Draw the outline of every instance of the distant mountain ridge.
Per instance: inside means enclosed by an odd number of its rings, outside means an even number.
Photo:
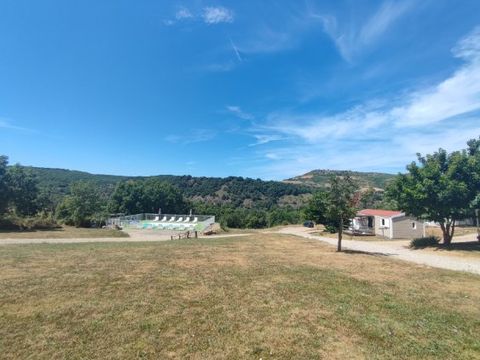
[[[374,172],[364,172],[345,170],[339,170],[320,169],[316,170],[313,170],[302,175],[297,176],[284,180],[285,183],[318,187],[326,187],[331,176],[345,176],[349,175],[357,181],[361,187],[371,187],[381,189],[385,189],[389,181],[390,181],[397,176],[393,174]]]
[[[71,184],[80,181],[89,181],[96,185],[103,197],[108,198],[113,192],[119,182],[130,180],[143,180],[155,178],[169,183],[179,188],[187,199],[198,202],[219,205],[230,205],[235,207],[256,208],[269,208],[273,206],[289,206],[297,208],[303,205],[312,191],[311,187],[300,184],[292,184],[276,181],[265,181],[258,179],[235,177],[220,178],[216,177],[195,177],[187,175],[182,176],[170,175],[142,176],[125,176],[93,174],[87,172],[54,168],[46,168],[26,166],[24,167],[37,178],[40,189],[47,193],[57,201],[69,192]]]

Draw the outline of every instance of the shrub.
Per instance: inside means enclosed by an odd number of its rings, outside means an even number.
[[[45,230],[57,228],[59,227],[58,223],[54,219],[51,213],[40,213],[35,216],[27,217],[20,217],[15,214],[10,214],[6,215],[0,219],[0,229],[7,231],[20,231],[41,230]]]
[[[412,248],[424,248],[426,247],[435,246],[439,244],[440,240],[438,237],[434,236],[428,236],[430,237],[426,237],[416,238],[411,241],[410,246]]]

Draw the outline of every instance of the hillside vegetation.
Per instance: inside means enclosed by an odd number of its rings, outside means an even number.
[[[331,176],[349,176],[356,180],[360,187],[371,187],[385,189],[388,183],[396,177],[396,175],[386,173],[370,172],[362,172],[343,170],[314,170],[304,174],[288,179],[283,182],[287,183],[318,187],[326,187]]]
[[[60,198],[69,193],[70,186],[79,181],[87,181],[93,183],[104,197],[110,197],[119,182],[130,180],[141,180],[156,179],[173,185],[180,190],[187,199],[195,202],[199,201],[214,205],[230,205],[235,207],[256,208],[269,208],[276,205],[297,207],[304,204],[304,195],[311,193],[311,189],[301,184],[291,184],[275,181],[263,181],[259,179],[236,177],[228,177],[224,178],[165,175],[142,177],[135,177],[91,174],[86,172],[60,169],[33,167],[25,167],[36,177],[40,190],[47,192],[54,198]]]

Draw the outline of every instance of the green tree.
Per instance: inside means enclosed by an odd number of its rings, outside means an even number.
[[[188,206],[183,197],[182,193],[174,186],[166,182],[155,179],[151,179],[144,181],[128,181],[119,183],[116,188],[109,201],[108,208],[109,212],[114,213],[123,213],[127,214],[144,213],[156,213],[160,207],[163,213],[179,213],[186,212]]]
[[[95,186],[89,182],[80,181],[71,185],[70,194],[64,197],[63,201],[57,206],[56,215],[59,220],[63,220],[66,223],[78,227],[85,226],[89,226],[94,222],[98,221],[101,217],[102,209],[102,203],[101,198]]]
[[[342,177],[337,176],[330,178],[328,190],[314,194],[307,207],[305,213],[306,217],[325,225],[327,229],[338,233],[338,241],[337,250],[341,252],[341,245],[343,234],[343,230],[350,224],[350,220],[356,215],[357,209],[355,205],[358,186],[349,175]]]
[[[456,221],[472,216],[472,206],[480,191],[480,167],[479,140],[472,140],[468,142],[469,147],[465,150],[449,153],[441,148],[432,154],[424,156],[417,154],[418,164],[414,162],[407,166],[408,174],[400,174],[390,185],[387,190],[388,196],[396,201],[400,209],[413,216],[439,223],[443,234],[443,242],[447,245],[451,243],[455,230]]]
[[[10,197],[10,193],[7,178],[7,173],[8,157],[1,154],[0,159],[0,216],[7,210]]]
[[[29,215],[34,215],[38,210],[38,206],[37,201],[38,197],[38,193],[37,179],[26,169],[18,164],[10,167],[7,171],[7,178],[10,197],[9,203],[16,214],[24,216]]]

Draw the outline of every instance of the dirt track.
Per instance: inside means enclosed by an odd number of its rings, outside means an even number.
[[[350,250],[376,254],[386,256],[433,267],[459,271],[464,271],[480,275],[480,258],[467,258],[451,255],[447,256],[430,253],[423,253],[417,250],[413,250],[406,248],[402,242],[391,241],[373,242],[353,240],[344,240],[342,242],[342,248]],[[277,231],[280,233],[295,235],[310,239],[317,240],[336,246],[338,241],[335,239],[310,234],[311,229],[303,227],[293,226],[284,228]]]

